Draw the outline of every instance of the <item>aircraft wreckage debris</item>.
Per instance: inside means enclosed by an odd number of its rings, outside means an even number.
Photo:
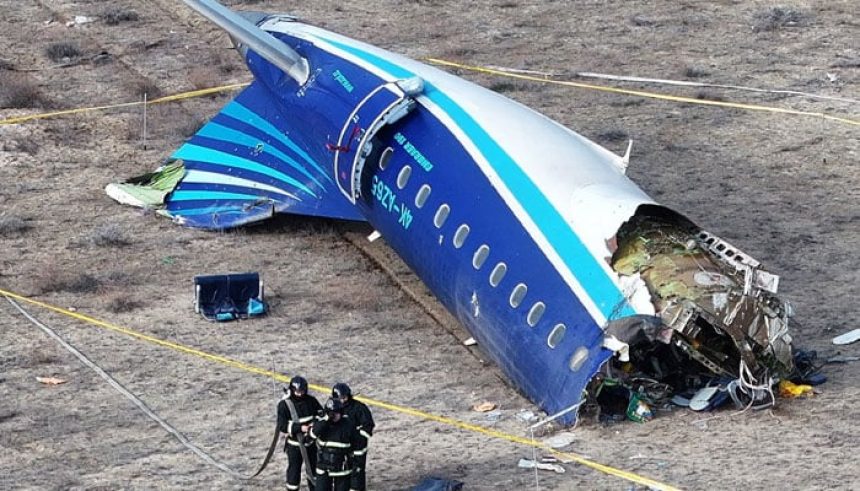
[[[184,226],[221,230],[268,219],[278,213],[367,221],[454,315],[518,390],[563,424],[573,424],[580,412],[605,420],[628,419],[645,423],[672,400],[685,401],[693,409],[710,410],[730,400],[740,407],[770,408],[778,382],[823,382],[810,361],[796,367],[789,328],[792,306],[776,294],[780,279],[753,258],[674,211],[654,202],[625,175],[630,154],[619,156],[504,96],[423,64],[282,15],[237,14],[211,0],[185,1],[227,31],[256,79],[152,173],[105,188],[108,195],[123,203],[150,208]]]
[[[833,344],[838,345],[844,345],[851,344],[859,340],[860,340],[860,328],[858,328],[838,336],[833,339]]]

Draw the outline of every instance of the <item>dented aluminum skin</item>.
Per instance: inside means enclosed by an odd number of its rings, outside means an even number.
[[[791,342],[788,326],[792,311],[790,304],[776,296],[779,277],[764,270],[760,263],[715,235],[700,229],[678,216],[663,215],[651,217],[635,217],[623,226],[617,239],[619,245],[612,258],[613,268],[622,275],[636,277],[639,290],[646,290],[655,309],[655,319],[639,326],[655,326],[647,342],[638,345],[648,349],[650,343],[663,343],[692,359],[714,377],[737,379],[743,374],[752,374],[754,379],[746,381],[759,385],[787,375],[793,368]],[[633,341],[633,332],[627,330],[625,341]],[[648,373],[659,380],[661,374]],[[693,383],[688,389],[699,388]]]

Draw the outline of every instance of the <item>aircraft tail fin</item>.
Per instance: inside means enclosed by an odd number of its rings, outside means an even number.
[[[330,164],[325,161],[324,147],[317,149],[303,140],[299,125],[289,120],[281,111],[266,88],[255,81],[173,153],[169,163],[154,173],[119,184],[109,184],[105,192],[121,203],[153,208],[186,226],[209,229],[226,229],[269,218],[276,213],[290,213],[351,220],[364,220],[353,205],[340,193],[332,178]]]

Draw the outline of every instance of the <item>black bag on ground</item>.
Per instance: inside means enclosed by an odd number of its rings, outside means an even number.
[[[243,273],[239,274],[211,275],[202,275],[194,277],[195,291],[195,310],[208,320],[213,321],[226,321],[256,316],[264,314],[266,310],[266,306],[263,300],[263,287],[258,273]]]

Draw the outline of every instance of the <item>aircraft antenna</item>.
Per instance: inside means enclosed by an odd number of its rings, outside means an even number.
[[[304,85],[309,76],[309,66],[307,60],[299,55],[296,51],[236,13],[214,0],[182,0],[190,7],[226,31],[235,39],[283,71],[300,85]]]

